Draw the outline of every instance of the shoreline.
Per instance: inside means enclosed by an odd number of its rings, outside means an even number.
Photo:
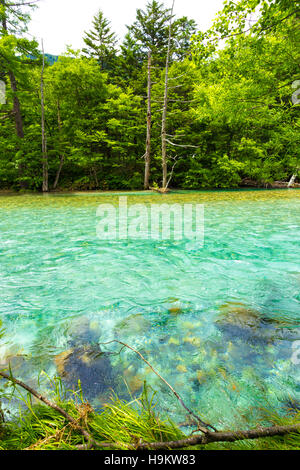
[[[160,194],[165,195],[175,193],[216,192],[247,191],[260,191],[283,190],[294,190],[300,189],[300,184],[296,183],[290,188],[286,187],[288,183],[275,184],[266,187],[258,186],[243,186],[236,188],[205,188],[193,189],[171,188],[167,193],[163,193],[153,190],[128,190],[124,189],[110,190],[103,190],[99,189],[91,190],[70,190],[64,189],[52,191],[45,193],[41,191],[27,190],[20,190],[20,191],[9,189],[0,189],[0,196],[9,196],[16,195],[20,196],[25,195],[52,195],[75,194],[117,194],[121,193],[128,194]]]

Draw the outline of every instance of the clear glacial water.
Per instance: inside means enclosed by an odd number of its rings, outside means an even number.
[[[0,314],[6,333],[0,345],[0,364],[11,362],[15,375],[36,386],[37,373],[43,369],[51,378],[61,371],[59,359],[65,351],[118,339],[141,351],[147,359],[180,394],[188,406],[208,421],[219,427],[248,425],[256,422],[262,409],[282,409],[283,413],[292,402],[300,404],[300,366],[291,361],[294,341],[300,340],[300,210],[300,190],[278,190],[270,191],[180,192],[166,195],[144,193],[128,195],[128,203],[199,203],[205,206],[205,239],[203,248],[197,241],[186,240],[172,241],[137,240],[103,241],[96,237],[96,210],[99,204],[107,203],[118,204],[118,194],[92,194],[0,196]],[[118,379],[118,392],[123,393],[124,380],[133,394],[138,393],[144,379],[157,392],[158,409],[180,423],[186,421],[186,413],[161,382],[133,352],[124,349],[121,354],[108,356],[112,381]],[[91,364],[91,372],[84,384],[86,394],[97,406],[101,406],[103,395],[92,394],[94,375]],[[116,353],[121,347],[112,343],[100,349]],[[47,388],[46,379],[38,387]]]

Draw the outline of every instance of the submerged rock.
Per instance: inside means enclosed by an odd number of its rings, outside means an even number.
[[[256,329],[260,327],[261,321],[260,313],[257,311],[248,307],[242,303],[236,302],[228,302],[220,307],[220,314],[216,322],[219,325],[224,325],[228,324],[236,326],[242,328],[247,328]]]
[[[260,316],[260,313],[252,309],[241,303],[235,302],[229,302],[220,307],[220,314],[216,321],[216,324],[219,330],[228,338],[234,340],[241,338],[247,343],[252,344],[262,343],[263,344],[272,340],[269,334],[265,334],[266,332],[262,330],[263,322]]]
[[[112,366],[110,355],[112,354],[101,351],[98,343],[101,332],[97,321],[91,321],[87,316],[74,320],[67,330],[69,336],[68,349],[67,349],[55,357],[55,364],[59,375],[62,379],[64,385],[67,390],[78,390],[80,383],[84,398],[100,405],[108,402],[110,395],[114,392],[122,399],[129,399],[128,389],[133,394],[142,391],[143,379],[136,373],[122,368],[121,361]],[[116,336],[122,339],[132,335],[145,334],[151,325],[141,314],[137,314],[130,316],[119,322],[115,328],[115,332]]]
[[[71,338],[71,343],[77,347],[79,345],[84,345],[96,342],[98,342],[101,335],[101,329],[99,324],[95,321],[90,321],[89,317],[83,316],[85,317],[81,317],[73,319],[68,329],[68,332]]]
[[[129,368],[125,369],[124,374],[125,381],[130,391],[130,393],[134,395],[141,392],[143,387],[144,381],[144,380],[141,374],[137,373],[135,373],[134,368],[128,367]]]
[[[56,356],[55,362],[58,372],[62,379],[67,389],[78,390],[78,381],[80,380],[82,390],[85,398],[92,399],[106,392],[110,389],[116,386],[114,374],[108,355],[102,352],[99,347],[87,345],[69,349]]]
[[[183,312],[183,308],[181,304],[178,300],[179,299],[173,299],[175,300],[171,302],[171,306],[169,306],[168,310],[169,314],[176,316],[182,314]]]
[[[141,314],[133,314],[122,320],[115,326],[115,333],[117,337],[121,339],[127,337],[139,335],[145,335],[151,326],[151,323]]]
[[[22,355],[18,355],[12,356],[8,355],[0,361],[0,368],[2,369],[6,369],[10,368],[13,372],[14,374],[17,373],[19,374],[20,370],[22,370],[26,364],[26,356]]]
[[[228,302],[220,307],[220,314],[216,322],[216,324],[221,331],[229,337],[233,339],[237,337],[246,339],[250,343],[256,343],[269,344],[279,340],[286,340],[290,341],[298,339],[300,332],[295,326],[295,324],[284,319],[282,321],[275,318],[264,316],[258,311],[248,307],[242,303],[236,302]]]

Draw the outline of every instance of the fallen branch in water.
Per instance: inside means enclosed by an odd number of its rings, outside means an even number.
[[[206,445],[210,443],[221,442],[233,442],[248,439],[256,439],[266,437],[282,436],[287,434],[300,432],[300,423],[295,425],[283,426],[262,427],[250,430],[226,431],[210,432],[204,435],[200,435],[176,441],[145,443],[141,443],[137,448],[141,450],[146,449],[158,450],[181,449],[181,448],[199,445]]]
[[[103,345],[107,345],[113,343],[118,343],[131,350],[141,358],[150,368],[167,386],[172,392],[184,408],[193,418],[197,420],[198,424],[198,431],[202,431],[204,434],[209,433],[208,427],[216,431],[218,431],[212,425],[208,424],[203,421],[192,411],[186,406],[182,399],[172,386],[163,378],[143,356],[140,352],[135,349],[127,344],[121,341],[116,340],[112,340],[105,343],[100,343]]]

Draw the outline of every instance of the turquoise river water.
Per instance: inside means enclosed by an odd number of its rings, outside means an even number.
[[[141,352],[147,359],[179,393],[190,408],[217,427],[242,426],[256,423],[264,409],[286,411],[290,406],[300,407],[300,359],[297,355],[300,337],[300,190],[242,191],[200,192],[181,192],[164,195],[145,193],[128,194],[128,205],[169,203],[186,204],[196,203],[204,205],[204,246],[198,240],[100,240],[96,234],[97,221],[96,211],[99,204],[109,203],[117,208],[120,193],[99,193],[43,195],[0,195],[0,318],[6,333],[0,344],[0,365],[10,362],[15,375],[43,390],[47,390],[46,378],[37,384],[37,374],[43,370],[51,377],[63,372],[64,359],[74,360],[68,373],[82,374],[83,392],[99,408],[107,398],[107,389],[116,383],[115,390],[123,397],[139,394],[144,380],[155,390],[158,410],[180,423],[186,422],[186,413],[158,377],[131,350],[124,350],[119,354],[107,354],[102,367],[93,356],[99,345],[102,351],[117,353],[121,346],[115,343],[104,346],[100,343],[116,339],[127,343]],[[105,367],[106,387],[94,388],[98,368]]]

